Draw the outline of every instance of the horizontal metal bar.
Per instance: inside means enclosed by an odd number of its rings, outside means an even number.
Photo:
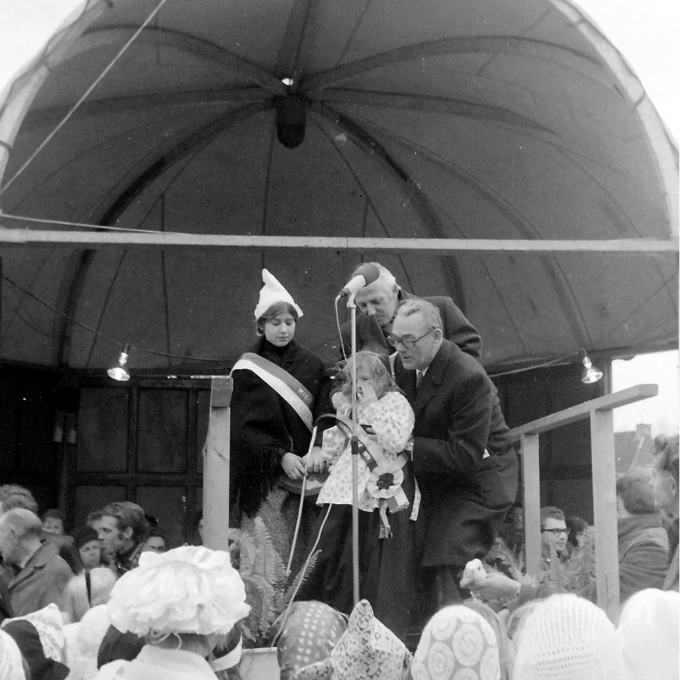
[[[492,239],[373,238],[320,236],[280,236],[215,234],[109,232],[62,231],[6,228],[0,227],[0,246],[85,248],[89,249],[116,248],[223,248],[284,249],[317,250],[322,249],[393,252],[406,251],[433,254],[458,254],[462,252],[533,253],[612,253],[678,254],[678,241],[673,239],[560,240]]]

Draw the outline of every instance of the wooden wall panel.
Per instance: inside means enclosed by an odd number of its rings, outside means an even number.
[[[139,389],[139,412],[137,424],[138,441],[137,462],[137,470],[145,472],[166,472],[183,473],[187,468],[187,451],[188,429],[187,425],[188,391],[177,389]]]
[[[81,393],[80,408],[78,419],[77,470],[84,472],[125,472],[127,468],[129,395],[127,389],[117,388],[84,388]]]

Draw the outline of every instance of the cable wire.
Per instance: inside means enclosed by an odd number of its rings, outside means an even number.
[[[168,0],[161,0],[158,4],[132,36],[123,46],[116,55],[75,104],[58,124],[29,157],[0,191],[1,197],[5,192],[33,161],[37,156],[68,121],[75,112],[88,97],[95,88],[114,66],[137,37],[156,15]]]
[[[49,309],[54,313],[66,319],[77,326],[93,334],[121,347],[124,347],[126,343],[90,327],[75,319],[63,312],[14,281],[4,274],[2,274],[2,278],[21,292]],[[135,351],[164,357],[180,359],[190,361],[217,363],[224,361],[223,359],[207,358],[201,357],[180,355],[153,350],[133,345],[128,348]]]

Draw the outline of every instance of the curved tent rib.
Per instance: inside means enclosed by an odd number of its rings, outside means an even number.
[[[427,10],[414,14],[411,0],[349,0],[341,6],[327,0],[203,2],[201,15],[171,0],[74,114],[73,105],[157,5],[151,0],[93,2],[10,92],[0,113],[0,140],[13,150],[6,173],[9,178],[67,115],[68,122],[11,186],[1,187],[4,212],[186,235],[187,246],[205,236],[261,234],[307,239],[339,235],[357,246],[278,252],[269,246],[178,251],[155,244],[150,252],[131,245],[126,256],[99,248],[95,239],[47,258],[31,246],[2,253],[5,274],[44,301],[2,293],[14,311],[2,320],[0,356],[67,367],[98,367],[111,358],[98,338],[120,338],[166,355],[229,357],[248,341],[250,322],[245,290],[257,290],[263,257],[304,302],[309,345],[327,360],[335,358],[331,298],[358,258],[383,260],[417,294],[450,294],[479,328],[485,340],[485,364],[496,367],[565,355],[580,347],[609,354],[677,345],[677,295],[670,284],[677,275],[677,250],[643,254],[645,240],[677,238],[677,152],[635,76],[597,30],[569,0],[529,0],[511,9],[502,0],[463,1],[453,8],[444,0],[426,0]],[[447,247],[459,237],[469,242],[572,243],[574,255],[559,247],[551,254]],[[618,259],[583,251],[579,244],[607,242],[627,238],[640,252]],[[442,249],[361,250],[385,235],[415,246],[422,238],[442,241]],[[276,123],[304,126],[304,142],[286,149],[277,140]],[[287,119],[280,106],[287,96],[303,102],[303,119]],[[51,344],[37,331],[54,326]],[[140,356],[141,365],[154,366],[162,360]]]

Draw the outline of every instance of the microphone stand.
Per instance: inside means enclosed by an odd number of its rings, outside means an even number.
[[[357,407],[356,380],[356,312],[355,295],[353,291],[348,298],[347,307],[350,311],[351,337],[351,381],[352,385],[351,396],[352,422],[351,452],[352,468],[352,556],[353,578],[353,602],[355,606],[360,600],[359,585],[359,526],[358,503],[358,443],[357,431],[358,426]]]

